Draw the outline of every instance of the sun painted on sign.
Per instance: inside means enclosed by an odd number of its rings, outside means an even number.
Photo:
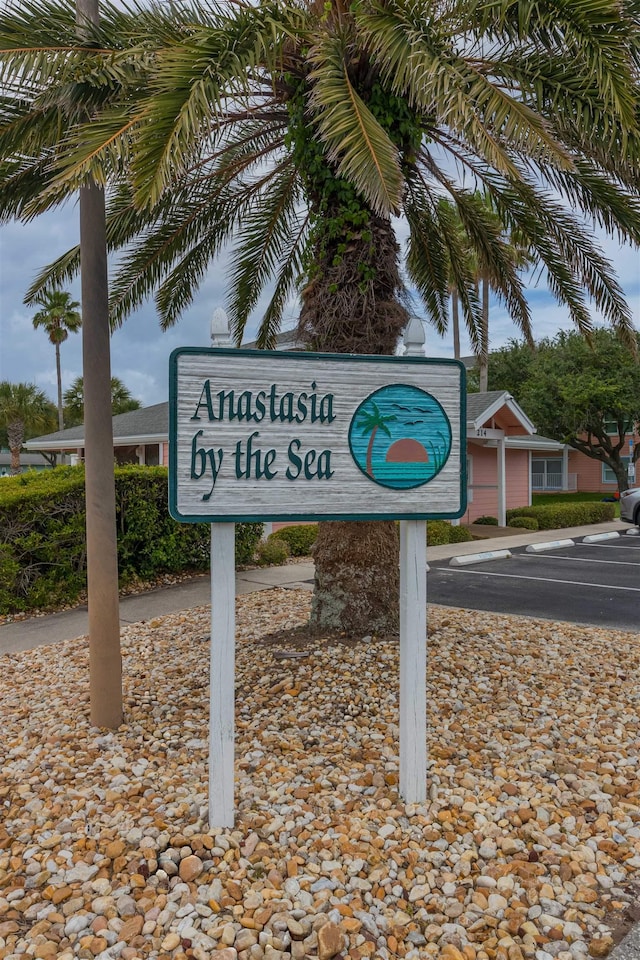
[[[410,489],[428,483],[442,470],[451,452],[452,434],[450,422],[440,403],[429,393],[417,387],[404,384],[391,384],[371,393],[357,408],[352,418],[349,430],[349,442],[352,456],[359,469],[376,484],[392,489]]]

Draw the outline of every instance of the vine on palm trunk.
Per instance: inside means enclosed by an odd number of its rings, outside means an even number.
[[[287,106],[289,121],[285,144],[292,152],[309,200],[311,223],[310,243],[304,265],[307,283],[303,291],[303,305],[299,325],[299,333],[313,349],[355,353],[392,353],[408,316],[402,304],[403,286],[398,267],[399,249],[388,220],[375,215],[370,206],[351,183],[336,173],[306,116],[308,91],[306,80],[287,75],[285,79],[292,91]],[[384,90],[379,81],[374,79],[366,90],[362,84],[358,93],[397,147],[408,172],[423,136],[418,121],[404,100]]]

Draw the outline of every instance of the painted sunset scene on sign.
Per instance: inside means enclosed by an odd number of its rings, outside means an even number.
[[[448,418],[439,402],[427,392],[417,387],[403,384],[393,384],[384,387],[369,395],[357,408],[350,424],[349,441],[352,455],[359,469],[376,484],[392,489],[409,489],[428,483],[441,471],[451,452],[452,434]]]

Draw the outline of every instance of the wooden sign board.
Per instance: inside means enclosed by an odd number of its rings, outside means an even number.
[[[170,357],[170,446],[169,488],[171,516],[182,522],[219,522],[349,519],[458,519],[466,509],[465,454],[465,370],[459,361],[406,357],[357,356],[215,348],[178,348]]]

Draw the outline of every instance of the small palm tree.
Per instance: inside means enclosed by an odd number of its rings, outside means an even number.
[[[80,329],[82,322],[81,316],[78,310],[80,303],[72,300],[70,293],[57,289],[43,291],[36,296],[33,301],[43,307],[33,317],[33,328],[44,327],[51,343],[55,346],[57,385],[58,426],[60,430],[64,429],[64,420],[60,352],[60,346],[68,337],[69,333],[77,333]]]
[[[64,393],[64,409],[67,420],[71,426],[82,423],[84,419],[84,383],[83,376],[78,376]],[[140,408],[141,404],[131,393],[124,383],[118,377],[111,377],[111,393],[112,415],[116,415]]]
[[[52,405],[46,395],[33,384],[23,383],[14,384],[4,380],[0,384],[0,423],[6,430],[11,457],[11,474],[21,473],[20,453],[26,434],[35,430],[45,429],[52,424]]]
[[[356,426],[364,434],[370,433],[366,457],[366,472],[373,479],[375,479],[373,470],[372,457],[374,441],[378,430],[382,430],[387,436],[391,437],[391,433],[387,425],[388,422],[397,420],[396,415],[383,415],[377,405],[374,401],[370,401],[371,410],[362,410],[357,421]]]

